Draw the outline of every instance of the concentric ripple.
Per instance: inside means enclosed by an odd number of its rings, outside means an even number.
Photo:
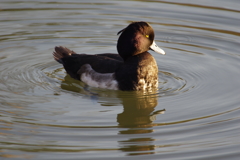
[[[0,159],[69,159],[166,159],[175,160],[182,159],[186,160],[199,159],[239,159],[240,155],[239,151],[240,145],[239,141],[240,89],[240,63],[239,44],[240,40],[239,19],[240,15],[239,2],[232,0],[225,1],[207,0],[186,2],[182,0],[176,2],[172,0],[168,1],[95,1],[91,0],[84,2],[75,0],[54,2],[46,0],[18,1],[1,1],[0,18],[0,112]],[[62,66],[54,61],[51,54],[55,46],[63,45],[79,53],[95,54],[100,53],[116,53],[117,32],[125,27],[132,21],[148,21],[155,30],[155,41],[166,52],[165,56],[159,55],[150,51],[157,61],[159,69],[159,87],[157,91],[151,92],[135,92],[115,91],[90,87],[79,81],[67,76]]]

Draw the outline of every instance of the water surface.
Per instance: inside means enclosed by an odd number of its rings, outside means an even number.
[[[65,159],[69,160],[78,159],[178,159],[190,160],[195,159],[239,159],[240,155],[240,130],[239,126],[240,118],[240,52],[240,2],[233,0],[225,1],[221,0],[165,1],[119,1],[115,0],[81,1],[74,0],[66,1],[35,0],[31,1],[1,1],[0,12],[0,113],[0,159]],[[155,42],[168,53],[164,56],[151,52],[156,59],[159,67],[159,90],[150,93],[114,91],[90,87],[67,76],[61,65],[54,61],[51,54],[55,46],[62,45],[71,49],[78,53],[94,54],[99,53],[116,53],[117,33],[132,21],[148,21],[155,30]]]

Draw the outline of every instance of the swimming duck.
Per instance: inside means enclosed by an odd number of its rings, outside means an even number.
[[[164,55],[165,53],[162,49],[157,46],[154,40],[154,30],[148,23],[144,22],[132,22],[125,28],[118,32],[118,36],[120,34],[117,44],[117,48],[118,54],[109,53],[97,54],[93,55],[85,54],[78,54],[71,50],[65,47],[59,46],[55,47],[55,51],[53,52],[53,56],[55,60],[63,65],[67,73],[73,78],[82,81],[88,85],[94,87],[104,88],[118,90],[147,90],[159,87],[158,86],[158,67],[156,62],[154,58],[147,50],[152,50],[156,52]]]

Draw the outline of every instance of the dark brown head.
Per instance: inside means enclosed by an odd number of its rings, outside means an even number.
[[[154,33],[153,29],[148,23],[144,22],[134,22],[130,24],[127,27],[117,33],[120,34],[121,32],[121,34],[118,40],[117,49],[120,56],[125,60],[129,57],[146,52],[150,49],[151,49],[157,52],[158,53],[165,54],[165,52],[158,47],[157,46],[154,41]]]

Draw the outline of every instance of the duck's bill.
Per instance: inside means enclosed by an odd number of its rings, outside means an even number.
[[[165,55],[165,51],[163,50],[159,47],[157,45],[154,40],[152,44],[150,47],[150,49],[157,53],[164,55]]]

